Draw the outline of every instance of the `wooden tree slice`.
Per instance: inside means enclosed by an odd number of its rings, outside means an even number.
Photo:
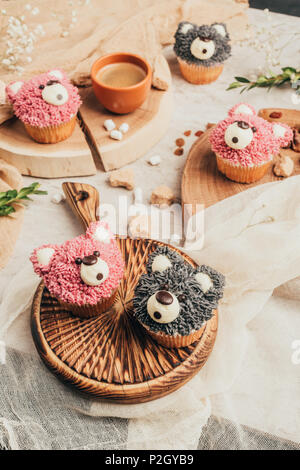
[[[80,115],[84,124],[84,128],[91,146],[102,162],[105,171],[108,171],[120,168],[136,160],[147,152],[154,144],[158,142],[167,131],[171,117],[172,111],[172,90],[170,86],[167,91],[162,91],[152,88],[147,99],[143,105],[132,113],[125,115],[115,115],[103,108],[97,100],[91,88],[83,89],[82,94],[83,104],[80,109]],[[114,140],[109,137],[109,132],[104,128],[103,124],[106,119],[113,119],[117,129],[124,122],[128,123],[130,128],[121,141]]]
[[[146,272],[146,266],[149,255],[158,247],[165,244],[157,241],[142,239],[117,239],[126,266],[124,277],[119,287],[116,300],[111,309],[95,318],[80,319],[64,308],[47,290],[42,281],[35,294],[32,307],[31,325],[34,342],[41,357],[47,367],[66,383],[73,386],[78,390],[96,398],[103,398],[122,403],[139,403],[149,401],[166,395],[177,389],[193,377],[204,365],[213,347],[216,337],[218,320],[217,313],[208,321],[201,337],[198,341],[187,347],[179,349],[168,349],[157,344],[140,324],[134,319],[132,302],[135,288],[141,275]],[[63,189],[74,213],[78,216],[85,227],[92,221],[96,220],[96,211],[98,195],[95,189],[91,185],[76,183],[63,183]],[[193,266],[197,266],[193,260],[176,248],[167,245],[172,249],[181,254],[184,259]],[[86,193],[83,201],[81,193]]]
[[[42,283],[38,287],[33,302],[31,322],[33,338],[38,351],[46,366],[67,384],[74,386],[78,390],[96,398],[104,398],[121,403],[139,403],[149,401],[166,395],[176,390],[193,377],[204,365],[213,347],[217,332],[217,312],[208,323],[200,340],[188,347],[177,349],[167,349],[157,344],[134,318],[132,312],[132,300],[135,287],[141,274],[145,272],[145,267],[149,254],[162,243],[150,240],[140,240],[122,239],[118,241],[122,253],[126,261],[126,271],[124,279],[120,285],[116,301],[112,309],[96,318],[82,320],[73,316],[70,312],[61,307],[58,301],[52,297]],[[195,264],[189,257],[181,253],[188,263]]]
[[[209,137],[211,128],[201,135],[191,148],[187,158],[183,173],[181,191],[183,208],[187,204],[191,205],[191,211],[194,215],[197,210],[196,205],[202,204],[206,208],[222,200],[258,185],[283,179],[274,175],[272,165],[265,176],[260,180],[251,184],[246,184],[236,183],[228,179],[218,170],[215,155],[210,146]],[[300,167],[299,154],[290,149],[282,149],[281,153],[287,155],[293,159],[295,164],[294,175],[300,174]]]
[[[21,174],[45,178],[50,178],[92,175],[96,173],[96,169],[90,149],[86,141],[85,136],[77,123],[75,129],[71,137],[64,141],[56,144],[40,144],[32,140],[27,133],[22,122],[14,118],[3,123],[0,127],[0,153],[2,158],[17,168]]]

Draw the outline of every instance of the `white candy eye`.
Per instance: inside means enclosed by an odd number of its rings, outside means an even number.
[[[209,59],[214,55],[215,51],[215,46],[214,41],[205,39],[200,39],[198,36],[192,43],[190,49],[193,56],[201,60],[204,60]]]
[[[177,297],[173,294],[167,291],[158,291],[149,298],[147,304],[147,311],[149,315],[155,322],[164,324],[169,323],[173,321],[178,317],[180,310],[180,306]]]
[[[42,92],[42,98],[48,103],[55,106],[60,106],[65,104],[68,100],[68,93],[65,87],[59,83],[55,83],[50,85],[46,85]]]
[[[83,258],[80,268],[80,277],[84,283],[90,286],[98,286],[102,284],[108,278],[109,274],[109,270],[108,266],[106,262],[100,258],[94,255],[90,255]]]
[[[168,257],[164,255],[157,255],[154,259],[152,265],[152,272],[162,272],[171,267],[172,265]]]
[[[253,132],[254,132],[251,128],[246,122],[242,121],[238,121],[228,126],[225,132],[224,138],[227,145],[232,148],[238,150],[243,149],[249,145],[253,139]]]

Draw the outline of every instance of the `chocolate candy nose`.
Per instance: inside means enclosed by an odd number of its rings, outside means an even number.
[[[156,295],[156,300],[163,305],[169,305],[173,303],[173,298],[171,294],[169,292],[162,290],[163,291],[159,291]]]
[[[102,273],[98,273],[96,277],[98,281],[99,280],[102,280],[103,278],[103,274]]]
[[[86,265],[93,265],[97,263],[98,259],[95,255],[88,255],[90,256],[85,256],[82,260],[83,264]]]

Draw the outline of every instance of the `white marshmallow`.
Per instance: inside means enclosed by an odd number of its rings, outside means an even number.
[[[155,155],[151,157],[148,162],[153,166],[159,165],[161,162],[161,157],[159,155]]]
[[[110,132],[110,136],[112,139],[119,140],[119,141],[122,140],[123,136],[122,132],[121,132],[117,130],[113,130]]]
[[[51,199],[51,203],[52,202],[56,204],[58,204],[66,199],[64,195],[61,193],[57,193],[56,195],[55,193]]]
[[[63,79],[63,75],[61,71],[57,70],[52,70],[48,72],[48,76],[49,75],[59,80]]]
[[[128,124],[126,123],[122,123],[120,127],[119,128],[119,132],[120,130],[123,134],[128,132],[129,128],[130,128]]]
[[[111,131],[116,128],[114,121],[110,119],[108,119],[104,121],[104,127],[105,127],[107,131]]]
[[[86,285],[93,286],[98,286],[102,284],[108,278],[109,274],[109,269],[107,264],[103,259],[98,258],[97,262],[93,265],[85,265],[83,262],[80,267],[80,276],[82,280]],[[100,279],[96,278],[101,273],[103,277]]]

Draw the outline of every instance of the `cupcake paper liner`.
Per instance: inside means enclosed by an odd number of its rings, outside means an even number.
[[[24,123],[25,128],[30,137],[37,142],[47,144],[51,144],[59,142],[64,140],[71,136],[74,130],[76,122],[76,115],[69,121],[56,126],[40,127],[32,126],[28,124]]]
[[[206,326],[206,322],[199,330],[195,331],[188,335],[184,336],[180,335],[172,336],[161,332],[157,333],[152,331],[144,325],[143,325],[146,330],[151,337],[159,344],[165,347],[170,348],[180,348],[188,346],[201,338]]]
[[[189,82],[193,84],[208,84],[214,81],[219,77],[223,70],[223,64],[218,64],[214,66],[206,67],[199,65],[194,64],[190,64],[183,60],[177,57],[183,77]]]
[[[105,312],[111,308],[114,303],[116,299],[118,289],[115,289],[112,294],[110,298],[104,298],[96,304],[94,305],[87,304],[82,306],[61,301],[62,300],[58,299],[60,303],[65,309],[70,311],[76,316],[82,318],[88,318],[95,317]]]
[[[225,159],[216,154],[218,170],[222,173],[228,178],[233,181],[241,183],[247,183],[247,184],[255,182],[261,179],[265,175],[269,168],[273,160],[271,160],[261,165],[250,167],[246,167],[233,165]]]

